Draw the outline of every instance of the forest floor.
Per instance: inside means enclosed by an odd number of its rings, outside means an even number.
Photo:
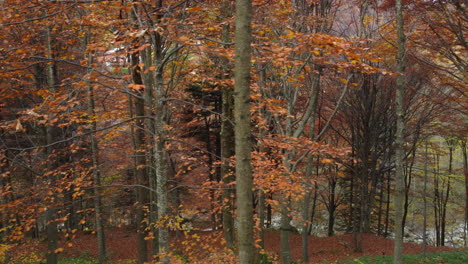
[[[363,253],[352,252],[353,237],[351,234],[320,238],[316,237],[309,237],[309,253],[312,263],[321,263],[325,262],[334,263],[342,259],[353,259],[357,257],[366,256],[389,255],[393,254],[393,240],[370,234],[363,234]],[[209,256],[223,251],[223,236],[222,231],[194,231],[187,234],[180,234],[172,233],[172,247],[178,255],[184,256],[188,259],[207,259]],[[129,228],[112,228],[106,230],[106,244],[110,258],[110,263],[123,263],[122,260],[137,259],[136,234]],[[96,237],[92,234],[78,233],[73,240],[61,239],[59,246],[63,248],[62,257],[95,257],[97,253]],[[265,236],[265,250],[274,260],[279,258],[279,231],[266,231]],[[21,245],[14,250],[13,254],[24,254],[28,252],[44,252],[45,243],[40,243],[31,241]],[[291,247],[293,258],[297,260],[301,260],[301,236],[296,234],[291,236]],[[417,254],[422,252],[422,245],[407,243],[405,247],[405,254]],[[427,247],[428,252],[437,252],[454,250],[449,247]],[[226,263],[224,262],[209,261],[213,263]]]

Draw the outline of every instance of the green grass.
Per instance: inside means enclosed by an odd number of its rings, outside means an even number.
[[[408,264],[464,264],[468,263],[468,251],[445,251],[447,252],[429,253],[427,254],[427,258],[424,262],[422,259],[422,254],[414,255],[404,255],[404,262]],[[348,264],[389,264],[393,263],[393,256],[366,256],[362,257],[348,260],[340,261],[337,263]]]
[[[85,258],[81,257],[79,258],[70,258],[62,259],[57,262],[60,264],[98,264],[98,260],[91,258]]]
[[[97,264],[99,263],[97,259],[89,257],[80,257],[76,258],[65,258],[58,261],[59,264]],[[129,260],[120,260],[116,262],[112,262],[112,263],[117,264],[136,264],[136,260],[132,260],[128,259]]]

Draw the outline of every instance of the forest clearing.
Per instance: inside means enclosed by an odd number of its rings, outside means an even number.
[[[52,0],[0,0],[0,263],[23,264],[134,263],[138,264],[215,263],[265,264],[272,263],[467,263],[468,205],[468,153],[467,47],[468,17],[466,0]]]

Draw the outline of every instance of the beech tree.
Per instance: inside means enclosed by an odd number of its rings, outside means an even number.
[[[250,82],[251,60],[251,34],[252,4],[250,0],[237,0],[236,5],[235,61],[235,102],[234,106],[235,128],[236,180],[236,184],[238,219],[239,263],[254,263],[254,257],[253,218],[253,206],[252,202],[253,194],[253,184],[251,158],[251,152],[250,105]]]

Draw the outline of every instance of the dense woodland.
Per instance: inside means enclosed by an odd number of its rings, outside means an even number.
[[[108,263],[106,231],[124,227],[136,234],[137,263],[218,263],[206,256],[225,256],[221,263],[268,263],[270,256],[264,249],[266,229],[280,232],[280,263],[313,261],[307,250],[308,237],[353,234],[352,250],[360,252],[367,232],[395,239],[395,263],[401,263],[402,241],[437,246],[466,247],[468,223],[467,104],[467,22],[466,2],[462,0],[239,0],[59,0],[1,0],[0,6],[0,249],[6,263],[15,257],[8,252],[14,247],[35,240],[45,245],[44,263],[55,264],[63,253],[72,248],[76,233],[89,232],[95,236],[99,263]],[[222,249],[205,248],[200,252],[196,235],[200,231],[224,234],[217,238]],[[303,248],[302,259],[293,259],[290,243],[291,234],[301,234]],[[186,238],[185,244],[171,243],[176,238]]]

